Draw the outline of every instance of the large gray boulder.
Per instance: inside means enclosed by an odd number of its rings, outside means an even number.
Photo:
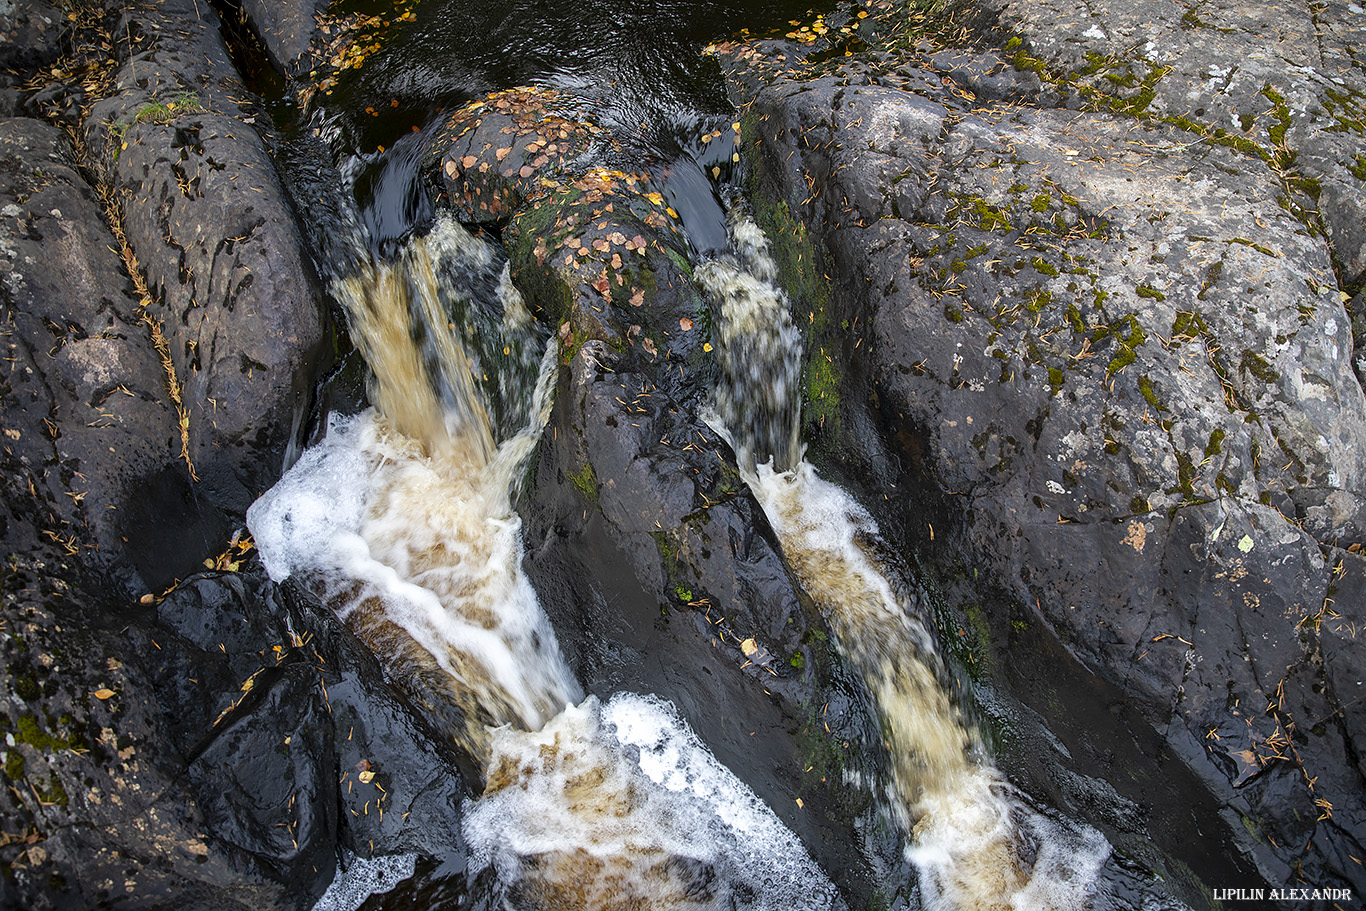
[[[1366,840],[1366,813],[1355,745],[1365,720],[1341,674],[1356,658],[1337,656],[1327,677],[1323,660],[1343,645],[1337,625],[1361,622],[1362,605],[1329,596],[1336,568],[1366,536],[1366,402],[1354,371],[1344,286],[1353,282],[1351,242],[1328,230],[1300,197],[1342,175],[1326,170],[1314,178],[1274,148],[1294,132],[1276,131],[1255,148],[1150,115],[1162,92],[1121,92],[1125,80],[1062,79],[1014,43],[1015,56],[922,43],[818,74],[788,42],[759,42],[722,49],[746,117],[748,152],[767,228],[799,238],[793,223],[808,224],[829,283],[797,278],[793,293],[810,314],[809,422],[818,457],[863,479],[876,501],[888,485],[908,485],[915,504],[897,510],[906,540],[920,544],[945,572],[1006,593],[988,626],[999,637],[1040,620],[1083,665],[1117,687],[1220,804],[1238,850],[1272,883],[1290,882],[1291,870],[1361,886],[1361,868],[1346,859]],[[1025,46],[1092,63],[1087,25],[1059,26],[1078,17],[1032,7]],[[868,447],[856,420],[870,392],[886,448]],[[1293,77],[1316,85],[1351,78],[1313,58]],[[1275,126],[1274,98],[1257,85],[1263,130]],[[1176,39],[1138,47],[1167,54]],[[1098,37],[1095,54],[1115,52]]]

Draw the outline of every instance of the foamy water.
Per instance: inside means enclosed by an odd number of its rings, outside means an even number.
[[[605,704],[591,697],[532,734],[505,728],[495,734],[485,796],[467,805],[463,826],[475,871],[493,865],[514,907],[527,911],[559,909],[728,909],[762,911],[844,908],[836,890],[795,837],[761,800],[708,752],[669,703],[650,696],[618,694]]]
[[[372,371],[371,395],[378,408],[352,418],[332,417],[326,439],[308,451],[248,512],[247,519],[267,571],[277,582],[294,576],[337,613],[384,662],[387,672],[448,734],[481,761],[488,753],[488,726],[511,724],[534,730],[583,695],[564,662],[551,627],[521,566],[520,520],[511,508],[512,490],[549,414],[556,367],[554,341],[538,342],[524,305],[486,244],[448,218],[439,220],[427,237],[414,239],[394,264],[365,262],[333,288],[347,308],[351,332]],[[486,398],[494,397],[515,431],[497,446]],[[475,329],[483,364],[468,356],[460,334]],[[484,300],[475,299],[473,286],[482,274]]]
[[[668,704],[650,697],[619,695],[605,705],[583,697],[521,565],[520,520],[512,509],[513,489],[547,420],[558,362],[553,340],[539,354],[525,305],[485,245],[448,221],[410,244],[395,263],[366,263],[334,287],[373,375],[370,394],[378,407],[356,416],[331,418],[328,431],[247,514],[264,567],[276,582],[295,578],[336,612],[380,658],[388,679],[405,690],[429,717],[489,770],[485,795],[467,804],[464,825],[474,875],[491,865],[510,908],[532,909],[737,909],[844,908],[834,888],[775,814],[708,752]],[[348,911],[413,872],[412,856],[346,862],[316,911]],[[482,273],[483,297],[470,291]]]

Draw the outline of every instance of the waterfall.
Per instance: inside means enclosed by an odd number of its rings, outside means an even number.
[[[979,737],[941,681],[948,677],[926,624],[896,592],[867,541],[878,538],[876,522],[847,493],[820,477],[803,457],[799,436],[800,341],[785,297],[774,283],[777,272],[764,235],[737,204],[731,210],[732,253],[699,266],[693,274],[718,307],[718,360],[723,372],[715,406],[722,430],[733,440],[741,473],[766,512],[792,570],[822,612],[847,660],[859,671],[875,699],[891,760],[890,809],[910,834],[909,857],[919,869],[926,908],[965,911],[1082,908],[1110,847],[1100,834],[1079,826],[1056,823],[1028,810],[988,760]]]
[[[522,568],[520,521],[513,509],[515,486],[548,418],[558,363],[554,339],[542,339],[492,246],[443,215],[426,236],[411,239],[392,263],[361,256],[330,288],[346,310],[352,337],[373,373],[369,394],[376,407],[355,417],[331,417],[327,433],[247,513],[264,566],[275,581],[294,577],[346,622],[380,659],[388,679],[404,689],[425,714],[486,769],[485,794],[466,803],[463,827],[474,873],[492,866],[508,903],[520,909],[730,909],[843,908],[834,887],[776,815],[711,755],[666,702],[622,693],[605,704],[584,695],[561,654],[556,637]],[[413,869],[410,859],[340,876],[321,907],[350,909],[355,894],[391,885],[394,870]]]

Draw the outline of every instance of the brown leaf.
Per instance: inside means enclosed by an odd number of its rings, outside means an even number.
[[[500,162],[502,162],[512,150],[510,146],[496,150],[496,159]]]
[[[680,328],[685,332],[691,331],[693,327],[693,323],[688,317],[684,317],[680,319]]]
[[[478,162],[477,156],[471,155],[466,155],[461,160],[461,165],[467,169],[473,168]]]
[[[631,305],[638,307],[642,305],[644,301],[644,289],[633,289],[633,293],[630,299]]]
[[[97,699],[106,700],[115,695],[115,692],[107,688],[102,688],[95,691],[94,695]]]

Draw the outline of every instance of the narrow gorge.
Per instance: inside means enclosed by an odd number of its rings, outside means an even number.
[[[0,7],[0,275],[4,466],[0,835],[0,908],[596,909],[1076,909],[1353,908],[1366,892],[1365,476],[1366,12],[1352,2],[1194,3],[1146,0],[1122,10],[1027,0],[842,3],[528,0],[497,9],[457,0],[33,2]]]

